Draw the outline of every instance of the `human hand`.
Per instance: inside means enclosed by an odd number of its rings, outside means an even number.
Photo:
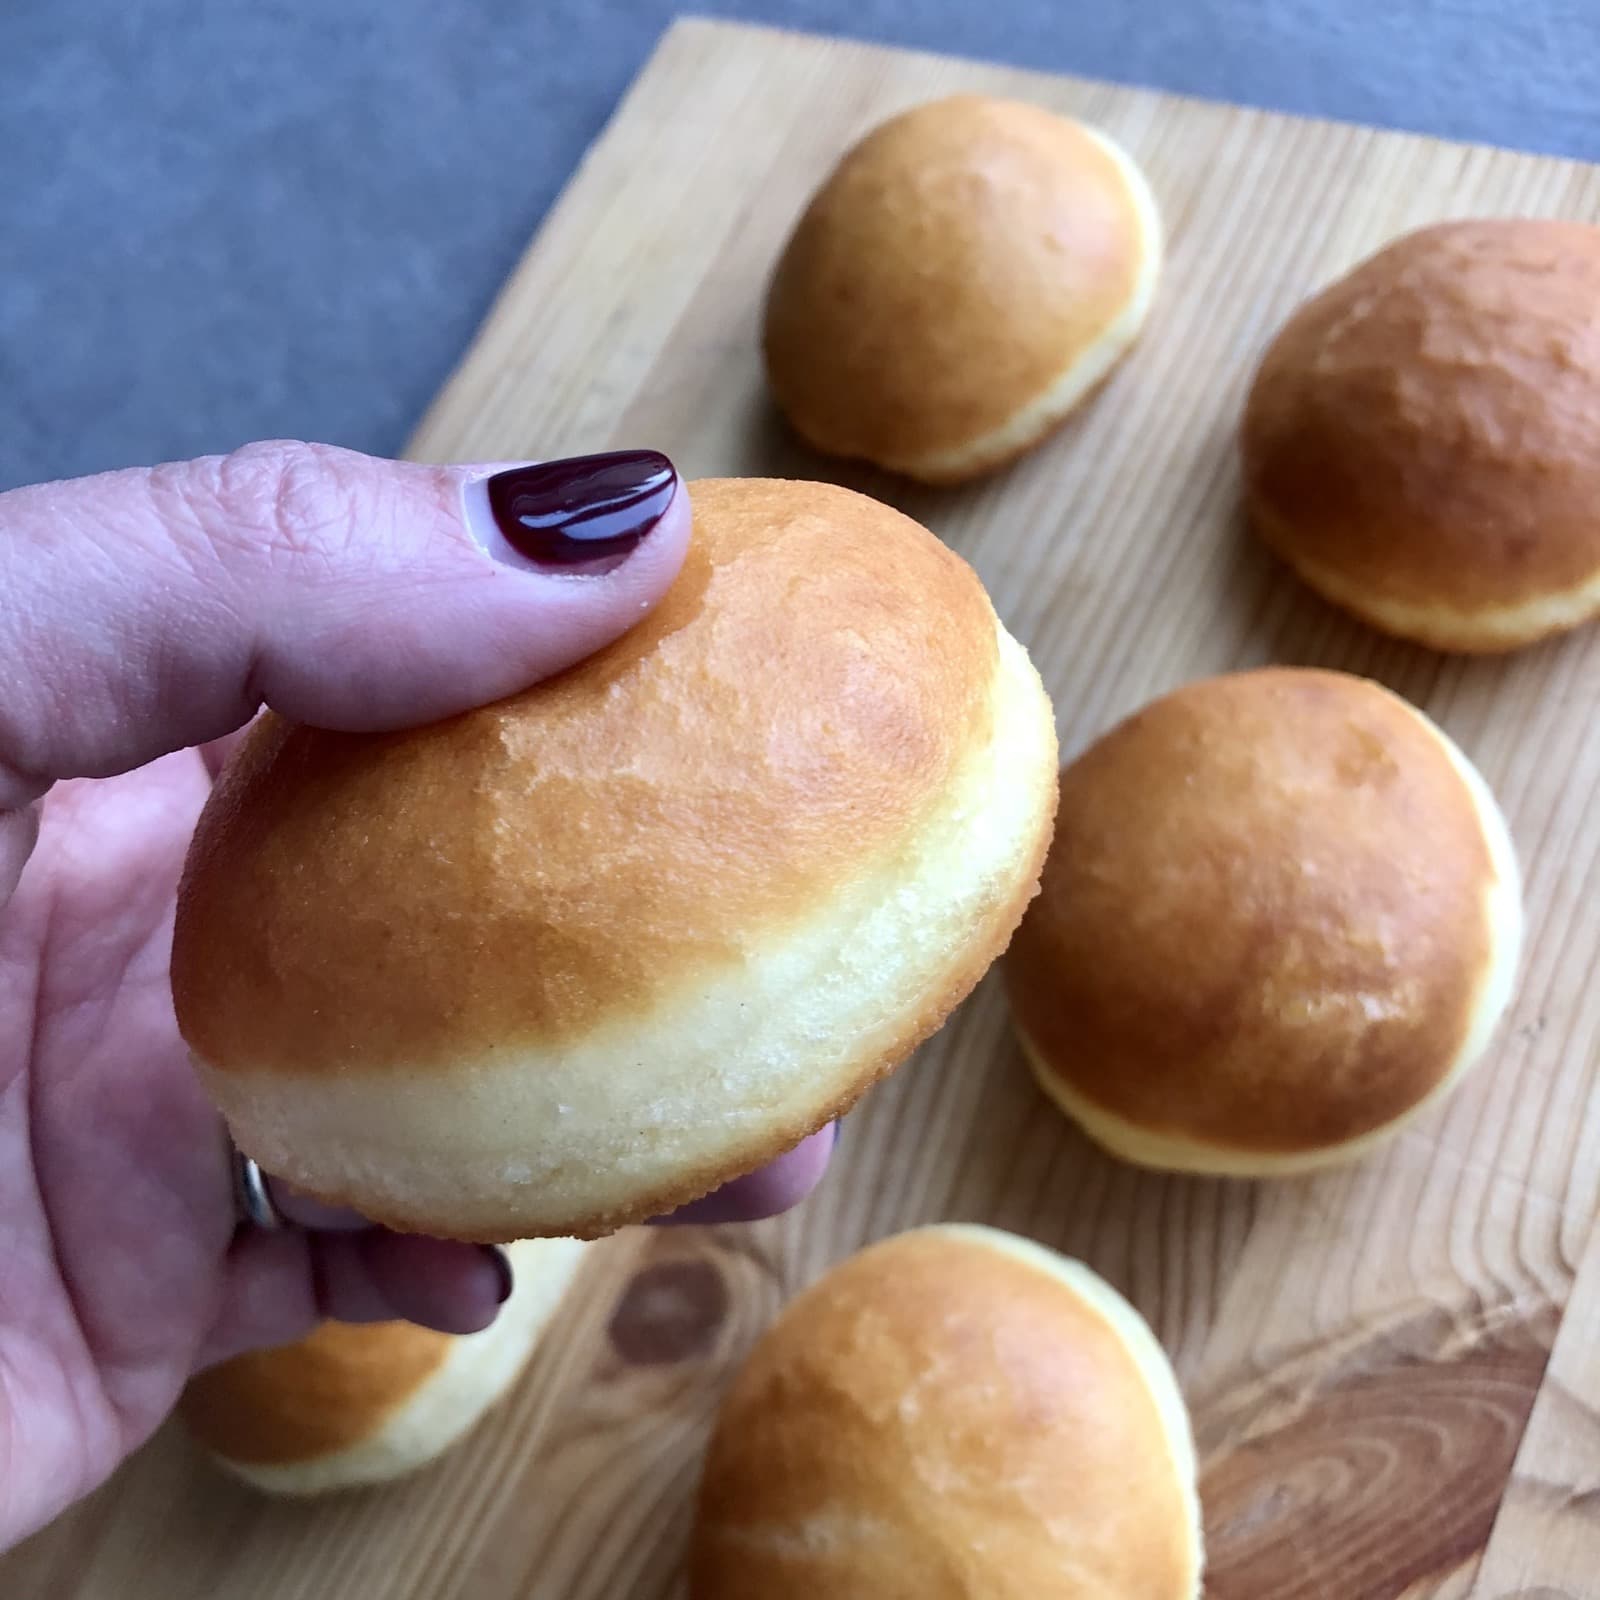
[[[295,1340],[325,1315],[353,1321],[405,1318],[457,1333],[486,1326],[505,1290],[503,1256],[472,1245],[396,1235],[276,1191],[277,1207],[299,1226],[276,1232],[236,1229],[227,1141],[190,1070],[173,1016],[167,977],[175,890],[187,843],[227,737],[266,704],[299,721],[361,731],[419,724],[511,693],[576,661],[624,631],[667,590],[681,563],[690,526],[686,498],[665,458],[648,455],[558,466],[485,490],[487,470],[401,465],[315,445],[269,443],[217,457],[0,494],[0,1222],[0,1549],[99,1483],[160,1422],[194,1369],[245,1349]],[[821,1176],[832,1141],[826,1132],[690,1210],[693,1221],[764,1215],[794,1203]],[[534,526],[506,517],[506,486],[520,487]]]

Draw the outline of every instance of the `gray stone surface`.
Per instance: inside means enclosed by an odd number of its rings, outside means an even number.
[[[676,9],[660,0],[0,0],[0,485],[227,448],[253,437],[297,435],[392,453],[452,364],[521,247]],[[1600,159],[1600,5],[1590,0],[867,0],[749,0],[699,9],[1192,92],[1200,95]]]

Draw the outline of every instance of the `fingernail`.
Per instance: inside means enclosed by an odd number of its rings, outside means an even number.
[[[479,1248],[493,1266],[498,1278],[497,1304],[503,1304],[510,1298],[514,1285],[513,1270],[508,1256],[501,1247],[493,1245],[484,1245]]]
[[[525,562],[546,570],[586,575],[612,571],[651,533],[672,501],[679,477],[670,460],[659,452],[644,450],[592,455],[508,469],[481,480],[489,518],[505,545]]]

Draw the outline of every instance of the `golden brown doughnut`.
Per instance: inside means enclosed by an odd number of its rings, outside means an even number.
[[[1055,797],[1054,717],[1035,670],[998,621],[974,572],[918,524],[869,498],[821,483],[723,479],[692,484],[693,536],[685,568],[661,606],[618,642],[567,673],[503,702],[420,730],[384,735],[328,734],[266,718],[216,787],[200,821],[181,888],[172,967],[179,1026],[241,1150],[306,1191],[406,1230],[485,1240],[599,1233],[669,1210],[765,1162],[843,1111],[941,1022],[1004,947],[1036,885]]]
[[[1493,652],[1512,649],[1587,621],[1600,607],[1600,228],[1580,223],[1505,219],[1440,224],[1405,235],[1297,310],[1269,348],[1253,383],[1241,431],[1247,511],[1260,535],[1318,592],[1382,630],[1444,650]]]
[[[1042,1088],[1114,1154],[1155,1167],[1246,1175],[1292,1172],[1359,1155],[1436,1100],[1482,1053],[1512,991],[1521,940],[1520,890],[1514,850],[1494,798],[1465,757],[1422,714],[1376,684],[1344,674],[1280,667],[1195,682],[1150,704],[1096,742],[1063,771],[1058,825],[1040,891],[1007,957],[1006,978],[1016,1024]]]
[[[191,1435],[230,1473],[269,1493],[306,1495],[385,1482],[422,1467],[460,1439],[515,1383],[573,1279],[586,1247],[576,1240],[548,1239],[509,1244],[514,1276],[513,1292],[490,1327],[474,1335],[452,1336],[402,1322],[353,1325],[329,1321],[295,1344],[242,1355],[203,1371],[189,1382],[178,1410]]]
[[[956,482],[988,471],[1033,446],[1098,385],[1138,336],[1153,298],[1163,249],[1156,203],[1133,160],[1101,132],[1031,104],[964,94],[911,109],[879,127],[845,155],[802,215],[776,268],[765,311],[764,354],[772,392],[794,427],[815,449],[863,459],[932,483]]]
[[[1194,1451],[1186,1409],[1169,1362],[1139,1314],[1088,1268],[1024,1239],[988,1228],[946,1225],[908,1232],[869,1247],[835,1268],[789,1305],[752,1351],[721,1407],[705,1466],[689,1559],[689,1600],[1044,1600],[1191,1600],[1198,1595],[1202,1553]]]

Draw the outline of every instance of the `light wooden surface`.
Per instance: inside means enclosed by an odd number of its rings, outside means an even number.
[[[1038,1097],[1021,1067],[993,981],[847,1124],[834,1175],[796,1216],[749,1229],[635,1232],[597,1251],[554,1336],[513,1400],[445,1463],[393,1491],[305,1506],[266,1503],[214,1476],[169,1429],[102,1492],[0,1565],[4,1600],[567,1600],[673,1596],[702,1439],[725,1379],[784,1295],[866,1240],[935,1217],[990,1220],[1085,1257],[1135,1300],[1178,1360],[1202,1444],[1212,1596],[1287,1600],[1583,1596],[1600,1588],[1600,1233],[1600,1103],[1591,1103],[1600,1026],[1597,782],[1600,630],[1502,662],[1448,660],[1378,639],[1315,602],[1239,535],[1232,433],[1254,354],[1296,300],[1398,230],[1440,216],[1509,211],[1600,218],[1600,172],[1570,164],[1250,113],[1137,91],[700,23],[675,28],[586,162],[413,442],[421,459],[505,459],[628,443],[665,447],[688,473],[836,474],[925,520],[975,564],[1055,693],[1068,753],[1155,692],[1202,673],[1276,659],[1373,674],[1426,708],[1472,753],[1505,802],[1526,866],[1532,937],[1519,1003],[1492,1058],[1455,1098],[1380,1157],[1342,1174],[1264,1185],[1140,1175],[1095,1152]],[[1081,419],[1004,476],[962,492],[929,492],[811,458],[776,425],[762,394],[755,341],[765,272],[803,198],[848,141],[894,109],[958,87],[1022,95],[1107,126],[1148,170],[1171,230],[1168,278],[1146,342]]]

